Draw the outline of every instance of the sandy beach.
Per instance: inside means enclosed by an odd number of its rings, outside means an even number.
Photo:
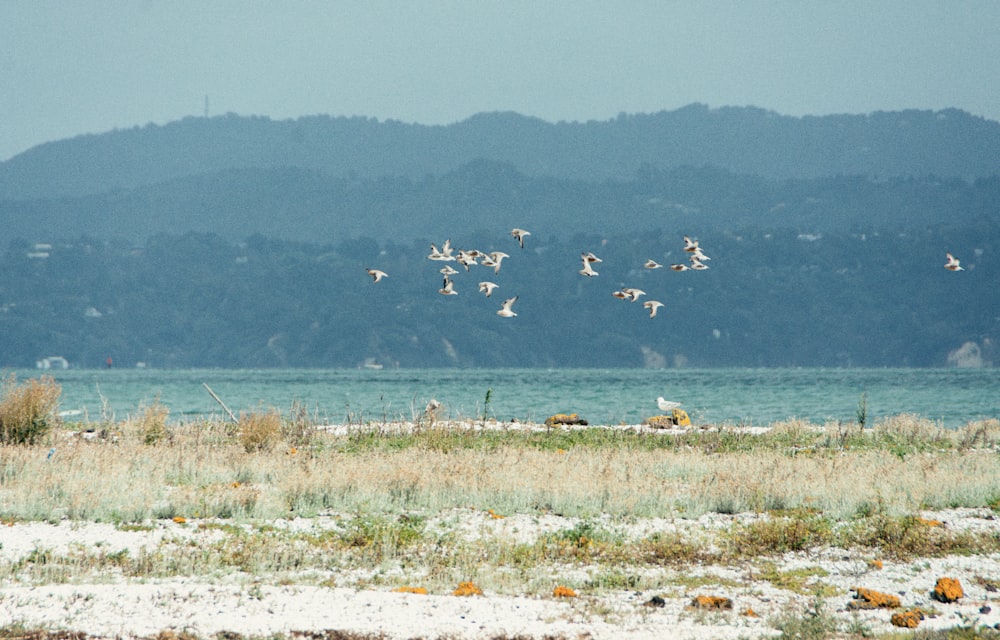
[[[19,624],[29,628],[73,630],[99,637],[149,637],[167,630],[193,633],[203,637],[225,632],[249,636],[334,631],[389,638],[649,638],[762,638],[776,635],[775,620],[783,615],[804,612],[817,604],[816,596],[777,586],[767,579],[759,561],[736,567],[703,566],[643,568],[676,577],[678,587],[653,591],[606,589],[578,593],[575,598],[531,597],[494,593],[464,597],[446,593],[400,593],[386,587],[361,588],[317,585],[315,578],[295,583],[286,576],[234,574],[210,578],[127,579],[112,572],[73,578],[64,583],[24,583],[9,579],[0,590],[0,626]],[[899,596],[903,608],[919,607],[927,613],[921,629],[970,625],[1000,625],[1000,606],[995,606],[996,585],[1000,578],[1000,555],[927,558],[876,564],[870,554],[852,554],[840,549],[824,549],[769,558],[778,572],[818,576],[830,594],[821,600],[824,611],[847,624],[877,632],[891,631],[889,609],[848,610],[854,588],[861,587]],[[145,530],[126,530],[107,524],[63,521],[59,523],[14,522],[0,528],[0,562],[11,565],[28,562],[40,549],[53,554],[72,553],[74,549],[97,548],[108,554],[156,548],[166,542],[200,544],[221,534],[196,522],[158,521]],[[493,519],[472,512],[442,514],[448,521],[467,520],[465,536],[506,535],[525,540],[572,525],[572,520],[555,516]],[[630,525],[639,533],[681,529],[687,534],[729,526],[736,519],[760,516],[711,514],[690,520],[639,519]],[[990,510],[961,509],[921,514],[954,530],[1000,531],[1000,522]],[[939,577],[958,578],[965,596],[955,603],[935,602],[930,593]],[[697,595],[730,598],[732,609],[701,609],[690,606]],[[301,529],[329,526],[322,518],[285,521],[274,525]],[[558,567],[558,575],[587,574],[587,565]],[[357,578],[333,571],[329,583],[348,583]],[[695,588],[690,581],[692,574],[700,577]]]

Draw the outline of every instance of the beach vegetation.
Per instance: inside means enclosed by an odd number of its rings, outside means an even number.
[[[19,384],[14,374],[8,374],[0,383],[0,444],[20,445],[24,444],[31,445],[42,442],[44,438],[56,424],[58,420],[57,411],[61,388],[50,375],[31,379]]]

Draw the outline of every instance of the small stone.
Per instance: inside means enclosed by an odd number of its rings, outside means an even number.
[[[650,600],[645,603],[644,602],[644,606],[651,607],[664,607],[666,603],[664,599],[660,596],[653,596]]]

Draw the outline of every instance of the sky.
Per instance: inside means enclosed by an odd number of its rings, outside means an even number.
[[[606,0],[275,1],[233,0],[0,0],[0,162],[46,141],[204,115],[233,113],[283,119],[312,115],[363,116],[427,124],[450,124],[484,111],[514,111],[553,122],[607,120],[621,113],[654,113],[698,102],[714,107],[751,105],[791,116],[955,108],[1000,121],[1000,0],[636,0],[610,3]]]

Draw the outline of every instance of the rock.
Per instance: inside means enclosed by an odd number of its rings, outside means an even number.
[[[689,606],[693,608],[704,609],[725,610],[729,610],[733,609],[733,603],[731,599],[718,596],[709,596],[699,595],[692,600]]]
[[[870,589],[858,587],[853,587],[849,590],[857,592],[853,600],[848,603],[847,608],[857,610],[884,608],[898,608],[901,604],[899,598],[893,595],[875,591]]]
[[[575,413],[570,414],[558,413],[551,416],[545,420],[545,425],[550,427],[564,425],[578,425],[587,426],[588,422],[584,419],[582,419]]]
[[[664,607],[666,603],[664,599],[660,596],[653,596],[650,600],[644,603],[644,606],[651,607],[658,607],[656,608]]]
[[[911,628],[916,628],[924,618],[922,611],[918,609],[912,609],[901,612],[892,614],[890,620],[891,624],[898,627]]]
[[[931,594],[934,599],[944,603],[950,603],[959,600],[964,594],[960,583],[957,579],[946,577],[939,578]]]

